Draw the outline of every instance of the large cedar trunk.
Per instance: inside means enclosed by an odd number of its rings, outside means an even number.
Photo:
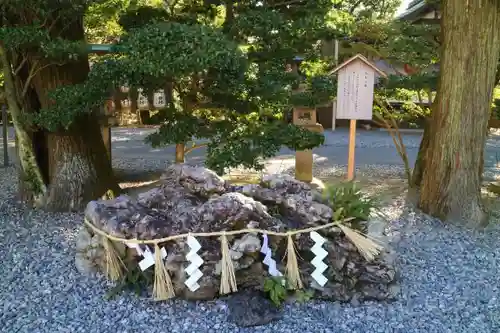
[[[450,219],[470,225],[479,225],[485,223],[487,219],[480,195],[483,150],[485,145],[492,94],[495,82],[495,75],[500,49],[500,11],[496,1],[489,0],[481,1],[444,0],[442,22],[442,52],[440,68],[440,80],[437,105],[432,114],[432,124],[420,193],[419,206],[425,212],[444,220]]]
[[[45,136],[46,141],[38,140],[34,145],[42,145],[47,144],[48,149],[46,149],[49,172],[49,191],[46,203],[46,209],[64,211],[82,209],[88,201],[100,197],[109,189],[115,192],[119,192],[119,187],[112,170],[110,160],[105,148],[100,129],[98,111],[92,114],[84,115],[74,121],[73,125],[67,130],[60,130]],[[55,88],[65,85],[82,83],[87,77],[89,70],[89,65],[86,56],[79,60],[62,65],[49,64],[45,59],[40,61],[41,68],[34,77],[32,83],[42,108],[51,106],[52,101],[48,98],[48,93]],[[55,23],[55,32],[60,32],[58,36],[72,40],[84,40],[83,25],[83,19],[77,19],[66,26],[67,22],[61,22],[61,28]]]
[[[429,139],[431,131],[430,126],[430,122],[427,120],[425,125],[423,134],[419,149],[413,170],[412,175],[411,183],[411,187],[415,189],[419,188],[421,184],[424,170],[426,164],[425,159],[429,145],[430,140]]]
[[[419,150],[417,156],[413,170],[410,188],[417,190],[419,189],[421,185],[425,167],[426,167],[426,159],[428,151],[430,144],[430,140],[431,134],[433,130],[431,127],[432,121],[431,117],[426,117],[424,125],[424,130],[421,142],[419,146]],[[432,102],[432,91],[428,92],[429,103],[429,107],[431,110],[431,115],[436,106],[437,98]]]
[[[100,197],[109,189],[117,193],[119,189],[113,174],[107,152],[103,143],[100,127],[93,117],[82,117],[74,127],[70,131],[59,133],[51,133],[48,137],[48,145],[51,153],[49,163],[51,172],[50,176],[51,182],[50,190],[46,205],[49,210],[79,210],[89,201]]]

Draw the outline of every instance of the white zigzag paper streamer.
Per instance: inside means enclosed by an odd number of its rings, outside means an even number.
[[[144,259],[139,262],[139,266],[142,271],[144,271],[148,268],[154,265],[155,263],[154,253],[150,250],[148,246],[146,244],[144,250],[141,248],[139,244],[126,243],[128,244],[126,244],[129,248],[133,248],[136,249],[137,253],[143,257]],[[164,260],[167,256],[167,253],[165,248],[163,246],[160,251],[161,251],[161,255]]]
[[[187,243],[190,249],[190,250],[186,256],[186,260],[190,262],[189,266],[184,270],[189,277],[186,279],[185,284],[192,293],[201,287],[198,283],[199,279],[204,275],[199,268],[203,264],[203,260],[197,253],[201,248],[201,244],[192,236],[187,236]]]
[[[270,247],[269,246],[268,240],[268,236],[267,234],[263,234],[263,243],[260,252],[265,255],[265,258],[263,259],[263,263],[268,266],[268,271],[271,276],[276,277],[280,277],[284,275],[277,269],[276,261],[272,258],[272,251]]]
[[[329,281],[322,273],[329,267],[322,261],[327,257],[328,253],[322,246],[326,241],[318,232],[312,231],[310,234],[311,239],[315,242],[314,246],[310,250],[316,255],[310,263],[316,268],[311,275],[314,280],[322,287]]]

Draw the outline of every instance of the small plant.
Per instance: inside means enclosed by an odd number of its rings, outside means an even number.
[[[496,119],[500,119],[500,100],[499,98],[495,98],[493,101],[492,106],[492,112],[493,116],[492,118]]]
[[[285,277],[269,277],[265,279],[264,286],[264,290],[267,294],[272,302],[276,307],[280,307],[287,298],[291,290],[287,281]],[[295,290],[293,293],[297,302],[302,303],[306,302],[312,299],[314,295],[314,291],[310,290],[304,290]]]
[[[327,187],[324,192],[325,199],[335,212],[334,217],[336,219],[341,219],[349,217],[353,217],[364,221],[368,220],[371,213],[377,206],[375,200],[362,193],[353,182],[350,182],[339,185]]]
[[[153,277],[151,272],[148,273],[147,271],[143,272],[137,265],[130,265],[133,267],[131,269],[127,270],[125,276],[113,287],[107,292],[105,298],[108,300],[112,299],[122,292],[126,290],[133,291],[138,295],[143,291],[153,284]]]
[[[268,294],[269,298],[273,303],[277,307],[281,306],[286,299],[288,295],[286,285],[287,285],[285,277],[270,277],[265,279],[264,286],[264,292]]]
[[[295,292],[295,296],[298,303],[304,303],[312,299],[314,295],[314,291],[312,290],[298,290],[296,291]]]

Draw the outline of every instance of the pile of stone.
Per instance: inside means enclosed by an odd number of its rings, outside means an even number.
[[[163,176],[159,186],[141,194],[134,198],[124,195],[112,200],[104,200],[89,202],[84,216],[96,226],[114,236],[130,239],[155,239],[191,232],[209,232],[256,228],[283,232],[291,229],[306,228],[331,222],[333,211],[322,199],[320,191],[287,175],[264,175],[260,184],[236,186],[230,184],[209,169],[186,165],[172,165]],[[387,250],[372,262],[368,262],[360,255],[355,247],[343,234],[338,227],[318,232],[328,240],[324,245],[329,254],[325,261],[329,268],[324,272],[329,282],[322,288],[310,277],[314,267],[309,263],[314,256],[310,251],[313,243],[308,234],[299,235],[296,240],[301,276],[306,288],[314,289],[318,298],[345,301],[370,299],[383,300],[393,299],[397,292],[397,277],[393,253]],[[201,289],[191,293],[184,284],[186,277],[184,270],[188,263],[185,258],[188,248],[183,239],[164,244],[168,254],[165,264],[172,278],[176,296],[188,299],[211,299],[217,296],[220,283],[220,245],[219,240],[199,237],[202,248],[199,253],[205,262],[201,269],[204,274],[199,282]],[[254,233],[229,238],[232,258],[235,269],[239,289],[260,290],[268,274],[260,253],[263,237]],[[86,228],[82,228],[77,241],[76,267],[85,274],[103,271],[104,260],[99,237]],[[286,239],[282,237],[269,237],[270,245],[280,270],[284,272],[282,260],[286,249]],[[122,244],[115,244],[122,256],[132,258],[138,254]],[[137,265],[137,260],[126,260],[132,265]]]

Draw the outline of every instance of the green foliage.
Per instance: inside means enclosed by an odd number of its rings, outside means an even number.
[[[385,58],[387,57],[386,50],[382,47],[388,41],[391,25],[391,24],[382,20],[376,20],[365,18],[361,18],[352,23],[352,27],[348,38],[344,38],[341,44],[340,54],[341,58],[348,58],[360,53],[368,57]]]
[[[258,170],[262,170],[264,166],[260,161],[260,158],[269,158],[277,154],[281,147],[285,146],[295,150],[311,149],[323,143],[324,139],[323,135],[315,133],[291,124],[284,124],[278,120],[267,119],[266,121],[254,122],[248,121],[244,123],[236,121],[232,131],[224,131],[213,137],[212,141],[208,146],[208,154],[206,162],[207,166],[211,168],[219,174],[223,174],[226,168],[235,167],[240,165],[246,168],[253,168]]]
[[[389,26],[388,37],[385,44],[386,51],[389,59],[395,63],[404,64],[408,64],[419,70],[425,69],[434,64],[438,63],[439,59],[440,45],[440,29],[439,25],[431,24],[412,24],[404,22],[398,22]]]
[[[276,307],[280,307],[284,301],[286,301],[288,293],[286,286],[286,279],[283,277],[269,277],[265,279],[264,286],[264,292],[268,295],[270,299]]]
[[[386,83],[385,88],[391,90],[402,89],[402,88],[413,91],[420,91],[425,89],[435,91],[437,90],[438,75],[437,72],[419,72],[408,76],[396,75],[390,75]]]
[[[146,6],[130,10],[121,15],[118,22],[123,29],[127,31],[145,26],[154,22],[159,22],[164,21],[169,18],[168,12],[163,8],[158,8]]]
[[[387,0],[383,1],[379,0],[342,0],[334,2],[338,3],[336,7],[355,16],[359,18],[369,18],[388,19],[392,19],[397,10],[403,1],[399,0]]]
[[[224,13],[223,2],[191,1],[179,1],[174,4],[148,1],[112,0],[60,2],[61,8],[50,7],[45,13],[40,4],[47,0],[28,0],[36,4],[37,19],[25,26],[7,25],[0,32],[1,39],[12,50],[34,54],[61,64],[87,57],[88,47],[78,37],[69,42],[63,34],[51,34],[42,18],[59,16],[69,20],[73,14],[86,12],[87,36],[94,41],[107,41],[120,36],[120,41],[113,46],[113,53],[96,60],[86,81],[77,85],[62,86],[50,92],[48,98],[53,102],[32,115],[32,122],[51,131],[67,130],[82,117],[99,113],[105,100],[119,87],[125,84],[143,88],[143,94],[162,89],[170,89],[166,108],[157,117],[163,116],[163,123],[158,132],[147,138],[154,146],[190,142],[194,139],[208,139],[207,164],[221,173],[228,168],[241,165],[250,168],[262,168],[261,159],[273,156],[283,145],[293,149],[309,149],[323,143],[323,136],[284,122],[282,116],[294,106],[316,107],[331,99],[336,88],[335,83],[328,74],[328,61],[322,60],[319,40],[336,37],[338,32],[332,29],[331,0],[303,1],[285,6],[278,2],[240,1],[233,6],[233,15],[227,15],[223,24],[220,20]],[[296,55],[301,55],[300,74],[286,70]],[[301,86],[300,93],[294,89]]]
[[[1,70],[0,72],[0,102],[2,102],[4,98],[4,74]]]
[[[122,29],[118,22],[120,15],[127,9],[130,4],[130,0],[104,0],[89,6],[85,14],[84,20],[85,26],[86,38],[89,43],[108,43],[113,41],[122,33]]]
[[[361,190],[356,187],[355,183],[351,182],[346,182],[346,183],[333,186],[329,186],[323,191],[325,199],[336,213],[336,218],[341,219],[349,217],[354,217],[360,220],[368,220],[371,213],[377,206],[377,205],[374,199],[367,196],[361,192]]]
[[[295,296],[298,303],[303,303],[307,302],[313,298],[314,296],[314,291],[312,290],[299,290],[295,291]]]
[[[416,91],[425,90],[430,90],[435,91],[437,87],[438,72],[434,66],[438,63],[439,59],[440,42],[439,38],[440,30],[438,25],[426,24],[411,24],[404,22],[399,22],[389,26],[388,31],[388,38],[381,48],[386,55],[388,60],[396,66],[408,65],[412,67],[415,72],[408,76],[402,76],[392,77],[387,83],[386,89],[403,88]]]
[[[0,28],[0,39],[6,48],[13,49],[27,48],[37,46],[41,43],[47,43],[50,39],[46,32],[38,26],[34,25],[28,25],[26,26],[21,26],[14,29],[5,26]]]
[[[141,271],[138,265],[130,265],[130,268],[126,272],[123,278],[112,288],[106,293],[105,298],[108,300],[112,299],[124,291],[132,291],[139,295],[145,290],[153,284],[154,277],[151,270],[147,271]]]
[[[82,57],[86,57],[88,52],[88,45],[83,41],[71,41],[59,37],[55,38],[51,37],[49,31],[42,29],[38,26],[9,27],[0,27],[0,39],[9,50],[17,52],[24,52],[28,51],[44,58],[48,58],[56,63],[60,61],[76,61]]]
[[[497,98],[493,100],[492,112],[494,116],[495,119],[500,119],[500,99]]]
[[[297,93],[291,95],[290,103],[295,106],[315,108],[316,106],[320,105],[326,101],[329,101],[336,91],[337,87],[336,82],[331,75],[315,75],[305,80],[308,88],[304,91]]]
[[[285,277],[267,277],[264,281],[264,291],[269,298],[276,307],[280,307],[287,299],[290,294],[291,290]],[[302,303],[306,302],[310,300],[314,297],[314,290],[303,290],[299,289],[293,291],[293,295],[298,303]]]
[[[116,47],[116,51],[121,52],[140,74],[150,77],[172,77],[180,81],[191,75],[197,74],[213,67],[219,70],[228,70],[231,74],[245,69],[244,57],[237,44],[229,40],[219,31],[203,25],[187,25],[169,22],[158,24],[152,24],[140,29],[136,29],[123,37]]]
[[[330,99],[335,89],[334,82],[326,74],[327,68],[326,64],[315,65],[314,51],[318,51],[313,44],[323,32],[324,24],[317,17],[305,15],[301,20],[289,18],[299,12],[304,13],[304,9],[295,8],[293,13],[272,12],[265,14],[261,10],[244,8],[239,16],[235,18],[232,31],[237,28],[239,38],[255,37],[245,48],[221,30],[207,25],[171,22],[157,22],[167,17],[151,15],[147,18],[158,21],[135,29],[147,21],[144,17],[128,26],[129,30],[114,47],[114,54],[103,58],[100,62],[95,64],[87,81],[83,85],[62,87],[53,92],[50,97],[57,102],[48,109],[41,111],[36,119],[39,124],[49,129],[68,128],[82,114],[94,112],[102,104],[112,90],[124,83],[142,87],[147,92],[163,88],[169,81],[174,99],[169,101],[160,130],[146,139],[154,146],[188,142],[196,138],[209,140],[208,147],[207,165],[222,173],[225,169],[241,165],[250,168],[263,168],[260,159],[274,156],[283,145],[293,149],[309,149],[323,143],[323,136],[283,122],[283,113],[288,111],[294,105],[305,105],[313,107]],[[286,71],[284,65],[298,53],[306,54],[305,77]],[[307,88],[297,95],[292,89],[300,83]],[[156,10],[142,8],[142,13],[150,14]],[[284,29],[270,31],[270,26]],[[314,28],[307,30],[308,25]]]
[[[385,89],[379,89],[375,94],[375,100],[373,108],[374,114],[378,114],[385,120],[393,119],[398,126],[402,123],[415,128],[422,125],[425,121],[426,118],[430,116],[430,109],[428,101],[429,98],[427,94],[423,94],[419,91],[414,91],[402,88],[395,88],[391,90]],[[398,108],[392,107],[387,101],[391,99],[401,101],[402,103]],[[374,121],[380,126],[387,127],[376,117],[374,117]],[[419,97],[422,98],[421,103],[417,103]],[[390,123],[391,129],[393,126],[392,121]]]

